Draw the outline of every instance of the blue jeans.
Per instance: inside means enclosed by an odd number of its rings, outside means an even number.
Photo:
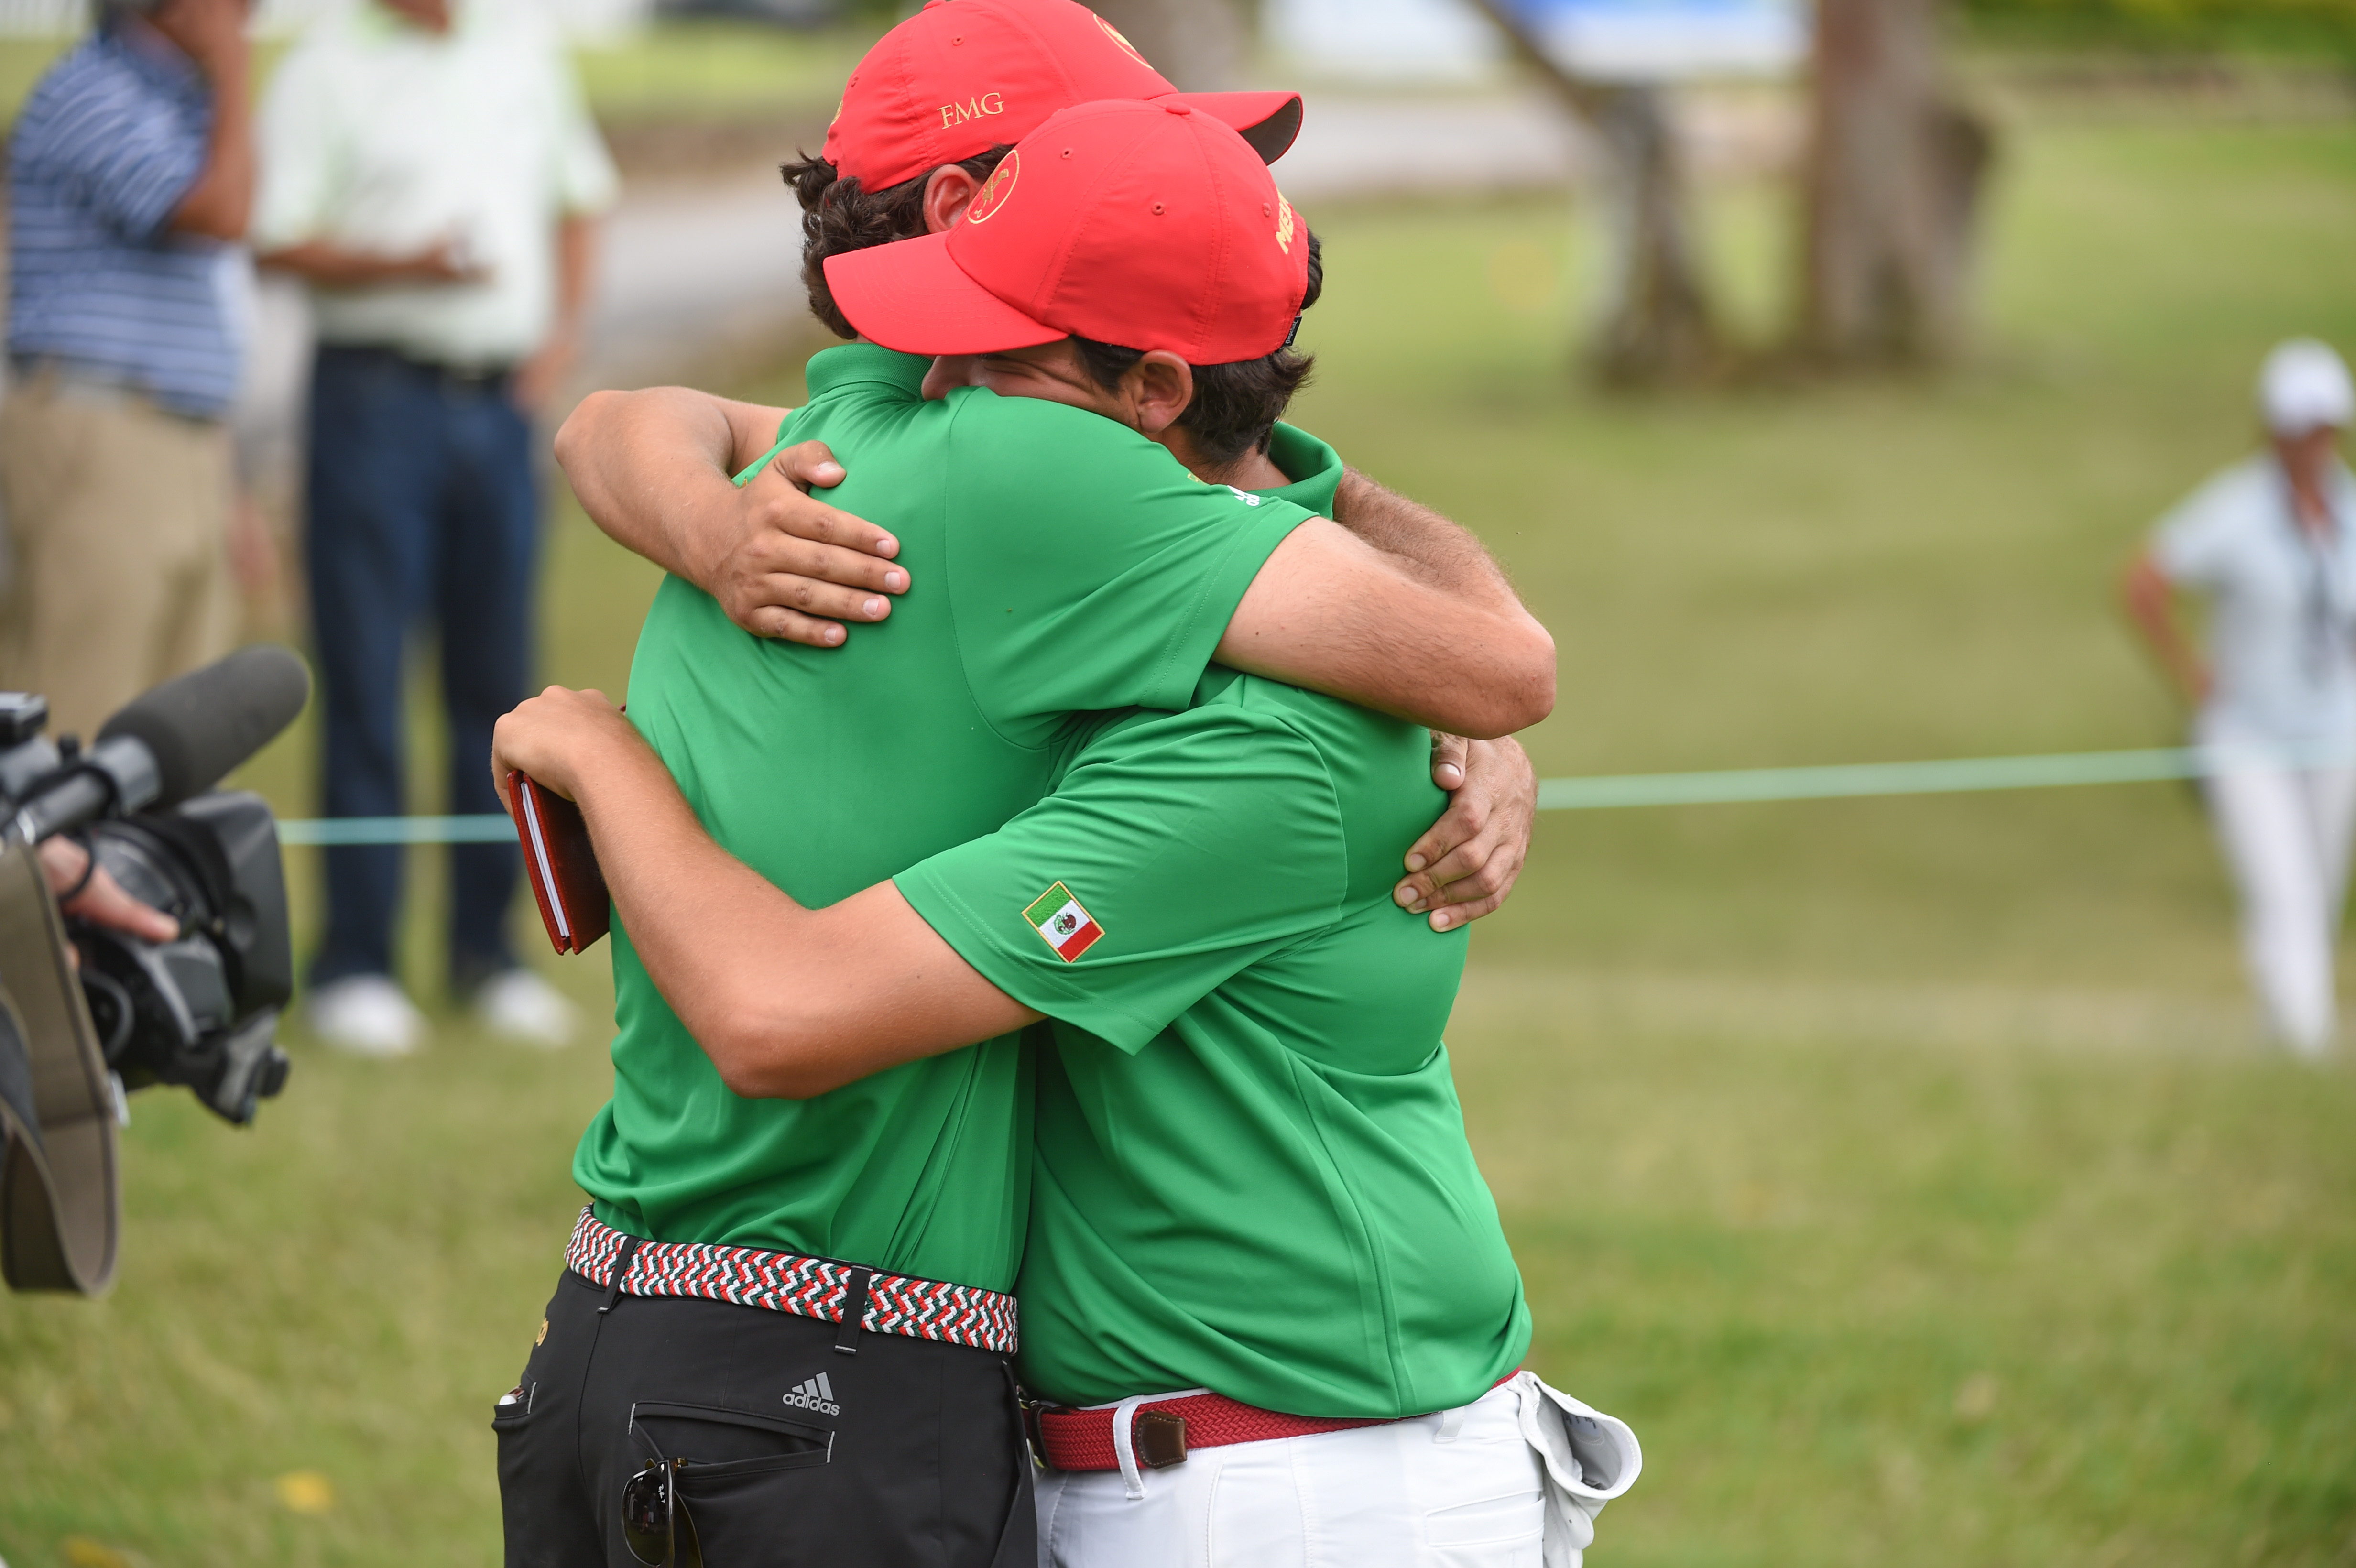
[[[455,815],[499,811],[487,767],[494,722],[524,698],[539,524],[530,421],[509,400],[507,379],[466,379],[374,349],[321,347],[309,404],[307,571],[324,701],[323,800],[328,816],[387,816],[403,813],[402,681],[407,638],[413,626],[436,625],[450,741],[446,809]],[[405,850],[397,847],[345,847],[327,850],[328,928],[309,976],[315,986],[358,974],[389,974]],[[520,867],[513,841],[451,848],[450,980],[458,992],[515,965],[505,923]]]

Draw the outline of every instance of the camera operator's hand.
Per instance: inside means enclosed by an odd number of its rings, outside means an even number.
[[[621,711],[598,689],[575,690],[552,686],[501,718],[495,728],[491,761],[494,784],[511,816],[515,808],[508,792],[508,773],[517,770],[565,798],[578,800],[580,780],[599,771],[599,756],[613,757],[613,747],[645,752],[647,744]]]
[[[67,914],[151,942],[168,942],[179,935],[179,924],[169,916],[131,897],[103,868],[91,869],[89,851],[80,844],[66,838],[51,838],[39,845],[37,852],[53,894],[75,894],[60,906]]]

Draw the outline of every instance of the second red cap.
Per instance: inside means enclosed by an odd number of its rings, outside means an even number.
[[[1301,123],[1301,101],[1295,93],[1276,91],[1180,94],[1117,29],[1075,0],[930,0],[920,12],[892,28],[853,69],[821,155],[845,177],[858,177],[867,191],[884,190],[942,165],[980,155],[994,145],[1016,143],[1055,112],[1088,101],[1109,99],[1173,99],[1194,105],[1236,127],[1268,162],[1289,148]]]
[[[1169,351],[1197,366],[1259,358],[1282,347],[1301,309],[1307,284],[1309,234],[1253,150],[1227,125],[1183,103],[1097,102],[1056,113],[1014,147],[949,231],[827,258],[825,272],[834,300],[868,339],[907,354],[941,355],[1001,352],[1076,336],[1133,348]]]

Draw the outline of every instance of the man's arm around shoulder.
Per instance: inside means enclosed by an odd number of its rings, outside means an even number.
[[[1503,573],[1472,535],[1437,513],[1382,488],[1353,470],[1336,491],[1336,523],[1312,519],[1286,538],[1253,581],[1217,649],[1218,659],[1231,667],[1326,692],[1450,733],[1487,740],[1541,721],[1552,709],[1557,677],[1553,639],[1521,604]]]
[[[1494,737],[1530,726],[1552,709],[1555,674],[1552,639],[1526,611],[1480,545],[1455,525],[1354,475],[1340,491],[1344,527],[1317,519],[1282,541],[1251,584],[1217,648],[1219,661],[1463,736]],[[735,624],[751,632],[825,647],[841,644],[846,622],[881,621],[909,580],[891,535],[804,493],[841,483],[843,471],[820,443],[791,447],[740,490],[729,475],[769,450],[784,410],[733,401],[677,387],[594,394],[576,409],[557,435],[556,455],[591,518],[616,541],[711,592]]]

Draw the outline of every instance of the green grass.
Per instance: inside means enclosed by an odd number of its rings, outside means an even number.
[[[1955,8],[1969,36],[1978,42],[2023,44],[2044,50],[2063,51],[2093,48],[2133,51],[2195,53],[2228,51],[2287,59],[2356,61],[2356,6],[2348,0],[1969,0]]]
[[[2356,1284],[2356,1225],[2344,1200],[2356,1177],[2344,1081],[2319,1093],[2307,1072],[2201,1052],[1923,1048],[1899,1028],[1826,1041],[1802,1022],[1708,1029],[1636,1007],[1607,987],[1584,993],[1491,977],[1470,986],[1457,1025],[1459,1074],[1474,1135],[1522,1258],[1539,1326],[1535,1360],[1553,1380],[1637,1424],[1649,1467],[1635,1491],[1603,1515],[1595,1562],[1629,1564],[2343,1563],[2356,1522],[2356,1414],[2346,1397],[2356,1366],[2346,1313]]]
[[[1483,928],[1451,1040],[1472,1129],[1526,1270],[1547,1375],[1638,1427],[1652,1467],[1602,1518],[1598,1564],[2342,1564],[2356,1558],[2356,1074],[2299,1071],[2251,1045],[2214,855],[2184,791],[2144,787],[1946,799],[1553,816],[1514,905]],[[1592,257],[1558,207],[1536,203],[1325,212],[1332,284],[1307,333],[1324,367],[1300,415],[1364,465],[1475,525],[1506,558],[1562,648],[1562,710],[1530,739],[1544,773],[1612,772],[2141,745],[2172,739],[2175,721],[2110,611],[2113,568],[2157,510],[2248,443],[2247,383],[2274,336],[2309,330],[2356,347],[2356,128],[2108,125],[2020,129],[1995,194],[1984,351],[1954,377],[1615,403],[1563,375]],[[487,1563],[498,1557],[487,1405],[520,1363],[574,1206],[566,1156],[606,1076],[594,1050],[545,1057],[497,1047],[453,1022],[425,1057],[390,1067],[331,1058],[295,1040],[295,1080],[252,1133],[228,1134],[180,1098],[142,1095],[124,1147],[129,1220],[123,1282],[102,1304],[0,1298],[0,1556],[48,1564],[78,1535],[155,1563]],[[653,577],[560,509],[545,606],[547,676],[616,689]],[[1756,193],[1734,193],[1709,225],[1744,321],[1771,320],[1782,215]],[[305,808],[306,731],[251,770],[291,811]],[[321,1470],[338,1500],[318,1518],[279,1507],[273,1477]],[[430,878],[412,918],[412,978],[436,993]],[[604,988],[595,959],[558,971],[593,1005]],[[798,373],[786,366],[757,392],[792,399]]]

